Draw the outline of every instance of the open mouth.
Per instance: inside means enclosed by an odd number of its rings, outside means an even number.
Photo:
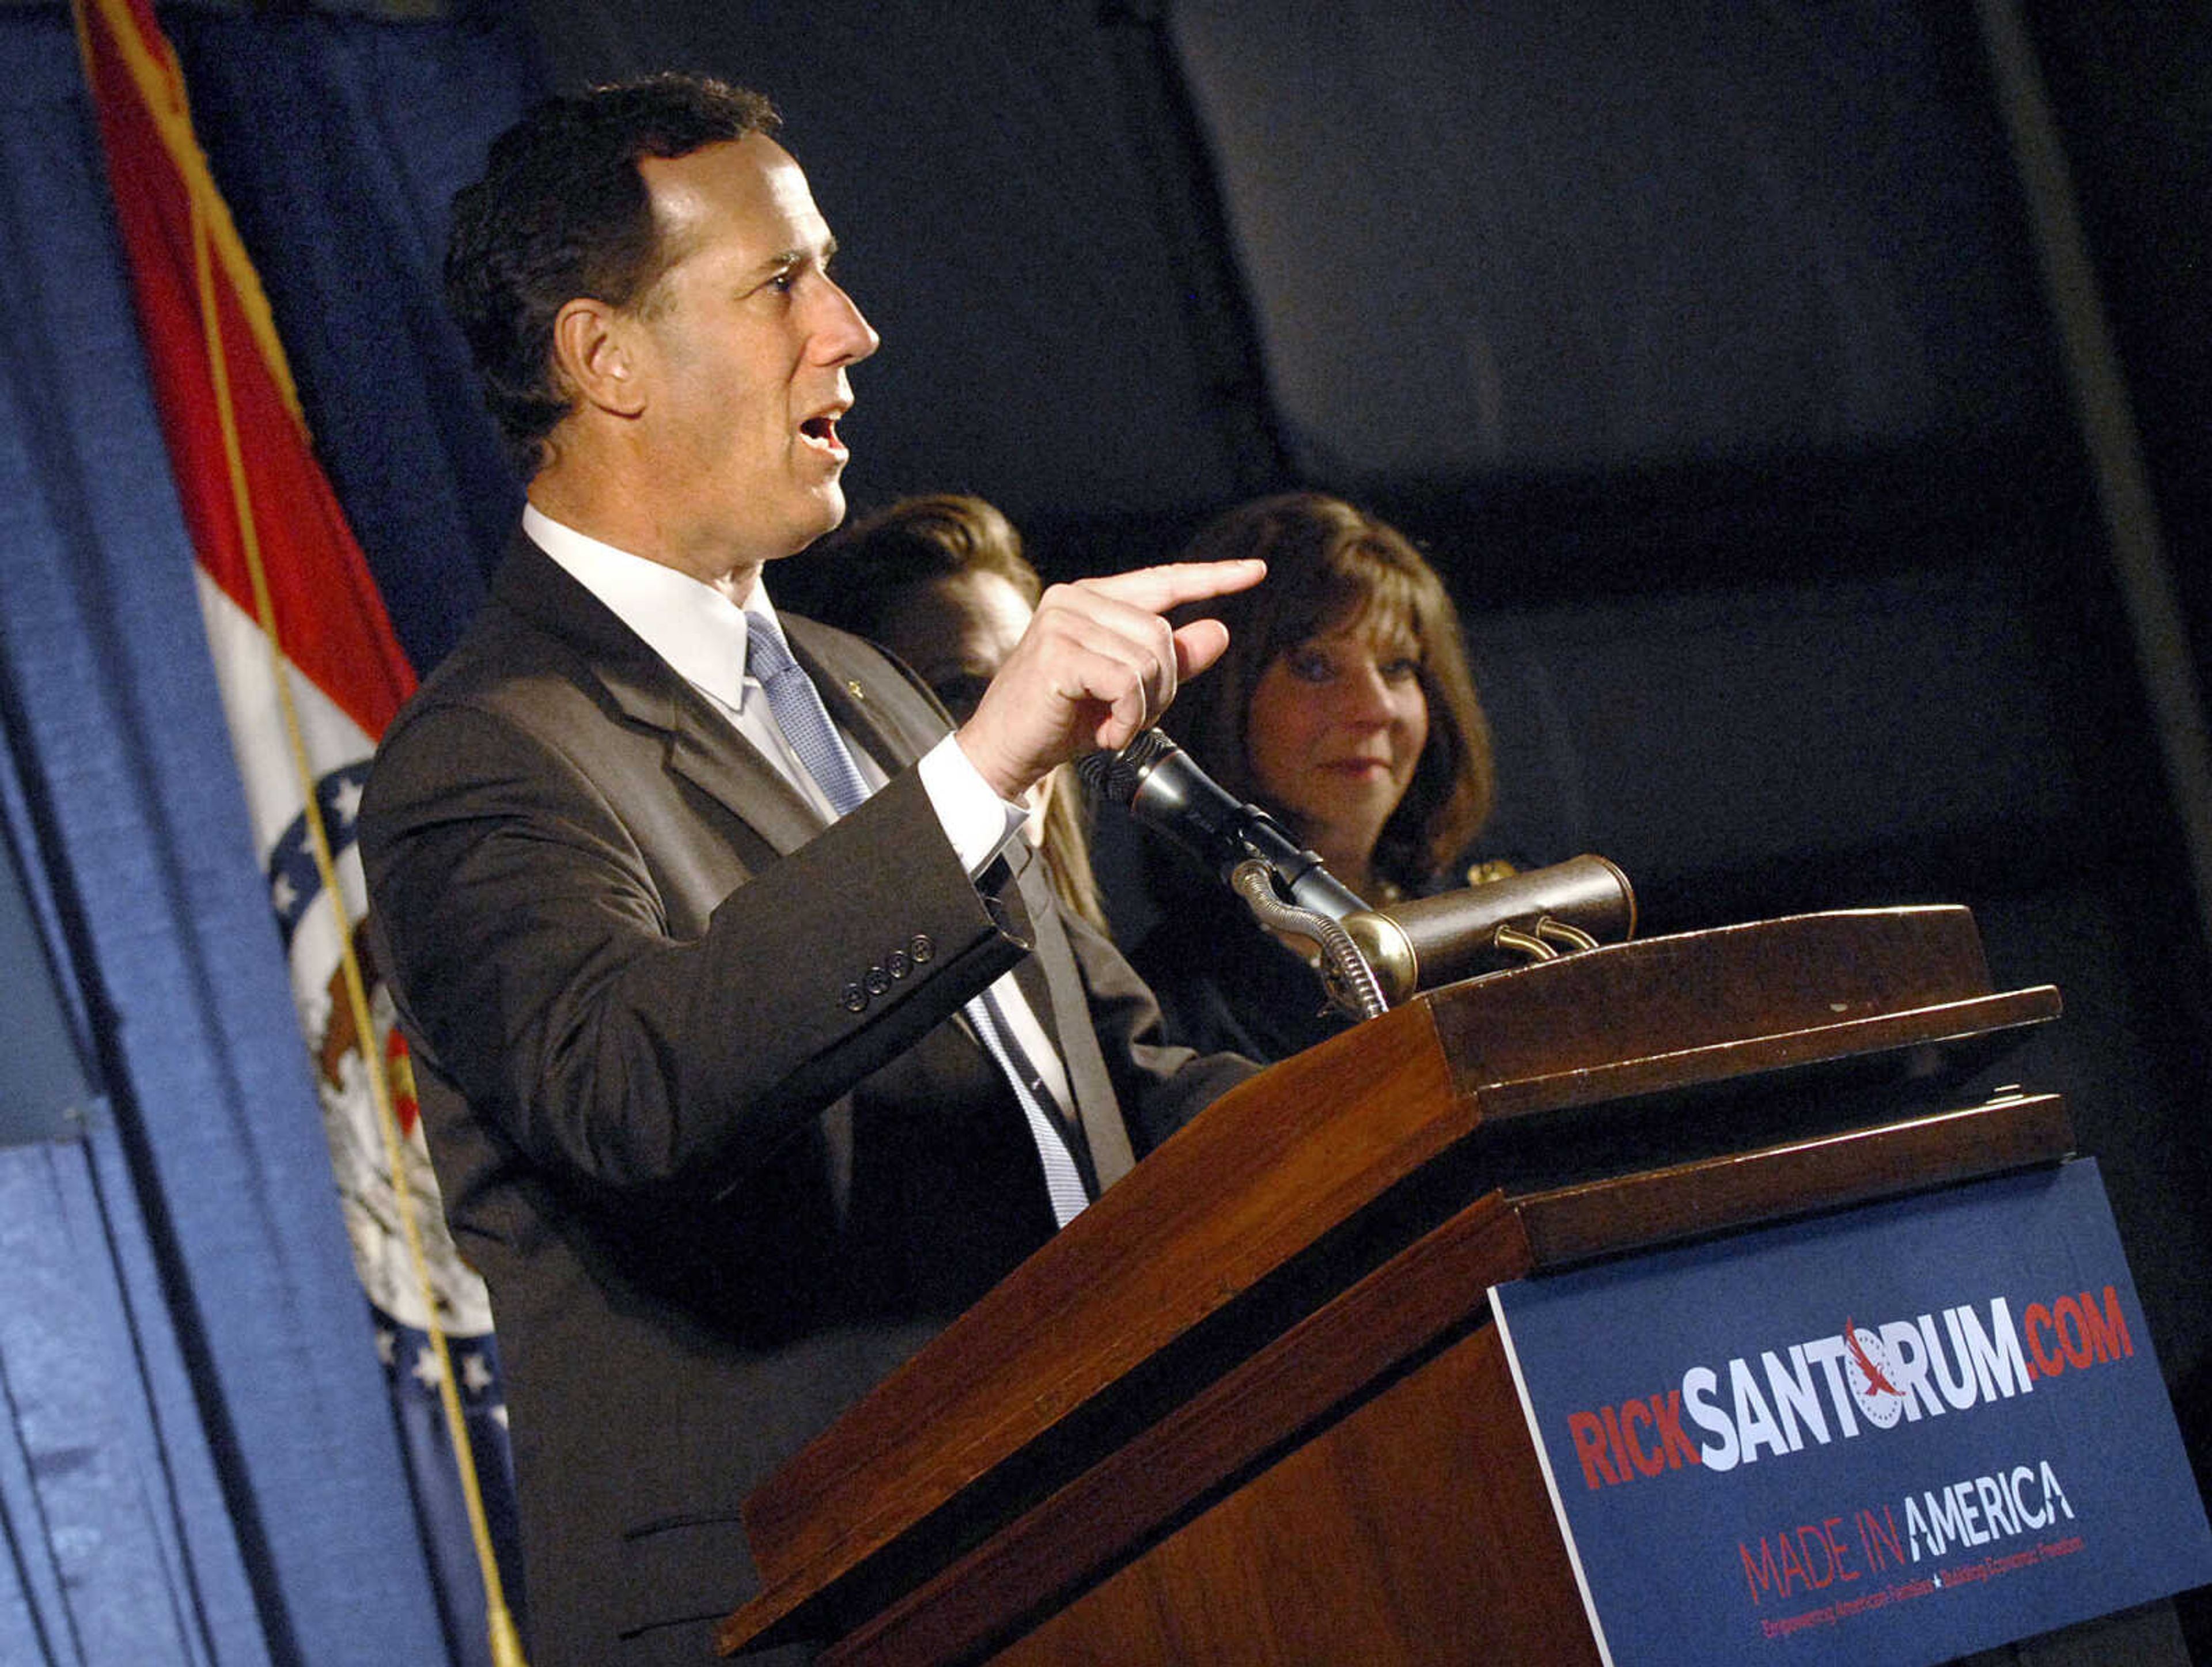
[[[821,415],[805,420],[800,426],[801,435],[811,444],[840,455],[845,454],[846,449],[837,432],[836,417],[833,415]]]

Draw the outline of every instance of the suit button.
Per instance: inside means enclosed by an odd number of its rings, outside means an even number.
[[[863,983],[868,994],[872,996],[879,996],[888,990],[892,980],[883,966],[876,965],[869,968],[864,977]]]
[[[905,951],[895,949],[888,953],[884,964],[892,979],[896,980],[905,978],[912,970],[912,961]]]
[[[908,951],[915,964],[926,964],[933,958],[935,948],[933,940],[927,934],[916,934],[908,941]]]
[[[864,1011],[869,1004],[870,995],[858,983],[848,983],[843,988],[839,997],[840,1004],[848,1011],[856,1014]]]

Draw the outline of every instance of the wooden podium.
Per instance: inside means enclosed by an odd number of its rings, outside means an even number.
[[[1941,906],[1810,915],[1595,948],[1427,994],[1258,1076],[1212,1106],[764,1484],[744,1507],[763,1588],[720,1628],[726,1652],[812,1637],[831,1663],[1420,1662],[1457,1658],[1468,1639],[1498,1662],[1595,1663],[1599,1658],[1485,1297],[1487,1287],[1538,1271],[2061,1159],[2072,1138],[2059,1098],[1987,1082],[2002,1050],[2060,1007],[2051,987],[1995,992],[1969,912]]]

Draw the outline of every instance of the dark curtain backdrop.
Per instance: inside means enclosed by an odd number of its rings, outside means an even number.
[[[1768,457],[1818,448],[1853,451],[2033,423],[2054,402],[2032,281],[2012,237],[2005,143],[1973,71],[1973,36],[1931,27],[1917,5],[1473,7],[1423,0],[1346,8],[1314,0],[1188,0],[1170,9],[1172,33],[1212,136],[1237,246],[1255,292],[1285,421],[1310,472],[1355,482]]]
[[[2212,9],[2194,5],[2083,6],[2069,0],[2028,0],[2022,8],[2034,29],[2051,96],[2066,117],[2066,151],[2082,186],[2082,218],[2098,253],[2099,277],[2128,379],[2200,668],[2212,662],[2212,425],[2203,417],[2212,382],[2212,260],[2207,255],[2207,203],[2212,203]]]

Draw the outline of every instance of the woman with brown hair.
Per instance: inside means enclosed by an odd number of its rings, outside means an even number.
[[[1468,670],[1457,614],[1438,575],[1403,533],[1338,498],[1303,491],[1257,500],[1218,516],[1182,554],[1189,561],[1263,557],[1270,571],[1262,585],[1201,610],[1228,624],[1231,642],[1224,658],[1179,693],[1164,727],[1223,788],[1267,809],[1342,883],[1375,905],[1469,883],[1463,856],[1491,813],[1494,787],[1491,735]],[[1162,1001],[1170,1039],[1208,1051],[1223,1048],[1269,1062],[1323,1039],[1348,1021],[1322,1009],[1322,988],[1297,940],[1271,936],[1212,873],[1147,835],[1143,883],[1161,917],[1123,946]],[[1130,926],[1142,911],[1127,906],[1109,911]]]

